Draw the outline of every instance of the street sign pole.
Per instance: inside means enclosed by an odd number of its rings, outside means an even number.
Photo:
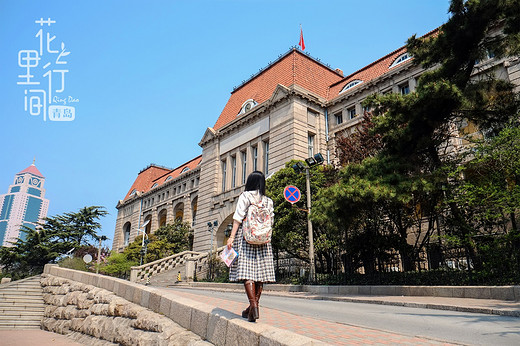
[[[315,268],[314,253],[313,230],[312,222],[310,217],[311,211],[311,201],[310,178],[310,170],[307,166],[305,169],[306,177],[306,185],[307,207],[308,211],[307,216],[308,227],[309,249],[310,269],[309,278],[310,282],[315,282]]]
[[[312,223],[310,218],[311,206],[310,174],[309,167],[305,167],[306,183],[307,209],[296,208],[307,212],[308,235],[309,241],[309,254],[310,266],[309,281],[314,283],[315,279],[315,270],[314,249],[313,232],[313,228]],[[301,194],[299,189],[295,186],[289,185],[284,190],[283,194],[285,199],[294,206],[294,204],[300,200]]]

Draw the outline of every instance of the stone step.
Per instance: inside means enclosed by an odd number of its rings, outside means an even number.
[[[0,291],[0,300],[4,298],[4,297],[8,297],[12,295],[19,296],[21,295],[26,296],[42,296],[43,292],[41,291],[37,291],[19,290],[11,289],[8,291]]]
[[[42,303],[43,304],[34,304],[28,305],[22,304],[2,305],[0,305],[0,311],[8,311],[12,310],[17,311],[30,311],[34,310],[35,311],[39,311],[45,308],[46,305]]]
[[[0,289],[4,288],[13,287],[25,287],[29,288],[36,287],[41,287],[39,280],[38,281],[26,282],[17,283],[16,281],[11,283],[7,284],[0,285]]]
[[[11,295],[13,296],[5,297],[1,297],[0,299],[0,303],[3,302],[11,303],[14,302],[26,302],[31,303],[38,302],[42,302],[44,301],[42,296],[26,296],[22,295],[16,296],[18,295]]]
[[[0,329],[40,329],[41,319],[42,321],[45,309],[43,297],[43,291],[40,284],[40,276],[36,276],[18,281],[11,282],[0,286]]]
[[[4,295],[0,294],[0,302],[4,300],[22,299],[26,299],[33,300],[39,298],[39,299],[43,299],[43,294],[24,294],[22,293],[18,294],[14,292],[15,293],[12,293]]]
[[[44,310],[40,310],[42,311],[2,311],[0,314],[0,321],[4,320],[27,319],[32,319],[30,320],[36,319],[41,320],[44,314]]]
[[[45,304],[42,299],[42,301],[23,302],[19,301],[7,302],[0,302],[0,309],[5,309],[21,307],[26,308],[40,307],[45,306]]]
[[[1,323],[0,321],[0,330],[15,329],[40,329],[41,322],[40,321],[22,322],[16,322],[12,321],[14,322],[9,322]]]

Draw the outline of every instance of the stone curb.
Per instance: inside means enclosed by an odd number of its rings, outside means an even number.
[[[264,284],[264,291],[287,292],[303,292],[317,294],[352,295],[403,296],[430,296],[435,297],[458,298],[486,299],[512,301],[520,301],[520,286],[324,286],[296,285]],[[242,284],[226,283],[192,282],[183,284],[193,287],[221,288],[242,289]]]
[[[44,269],[44,273],[87,284],[105,289],[125,299],[168,317],[184,328],[193,332],[214,345],[257,345],[262,346],[295,345],[326,345],[326,343],[288,331],[260,323],[251,323],[230,312],[211,305],[205,304],[175,295],[175,293],[164,293],[159,289],[119,279],[97,274],[61,268],[57,265],[47,264]]]

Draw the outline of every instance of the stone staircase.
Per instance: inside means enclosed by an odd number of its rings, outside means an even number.
[[[44,314],[44,308],[43,293],[40,281],[40,275],[0,285],[0,330],[13,329],[40,329],[40,325]]]

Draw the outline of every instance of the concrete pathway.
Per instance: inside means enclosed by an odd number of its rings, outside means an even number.
[[[63,335],[36,329],[25,330],[21,329],[15,329],[11,330],[0,330],[0,345],[5,346],[27,346],[40,345],[45,346],[49,345],[58,346],[81,346],[82,344],[76,342]]]
[[[355,345],[359,344],[364,345],[368,344],[375,345],[452,345],[442,341],[412,336],[403,335],[395,333],[360,327],[346,325],[303,316],[298,316],[287,312],[261,307],[260,312],[260,318],[256,323],[264,323],[321,341],[328,344],[337,345]],[[240,316],[244,306],[244,302],[240,302],[194,294],[184,291],[174,290],[174,294],[193,300],[221,308]],[[272,294],[270,291],[265,294]],[[287,295],[293,296],[293,293]]]

